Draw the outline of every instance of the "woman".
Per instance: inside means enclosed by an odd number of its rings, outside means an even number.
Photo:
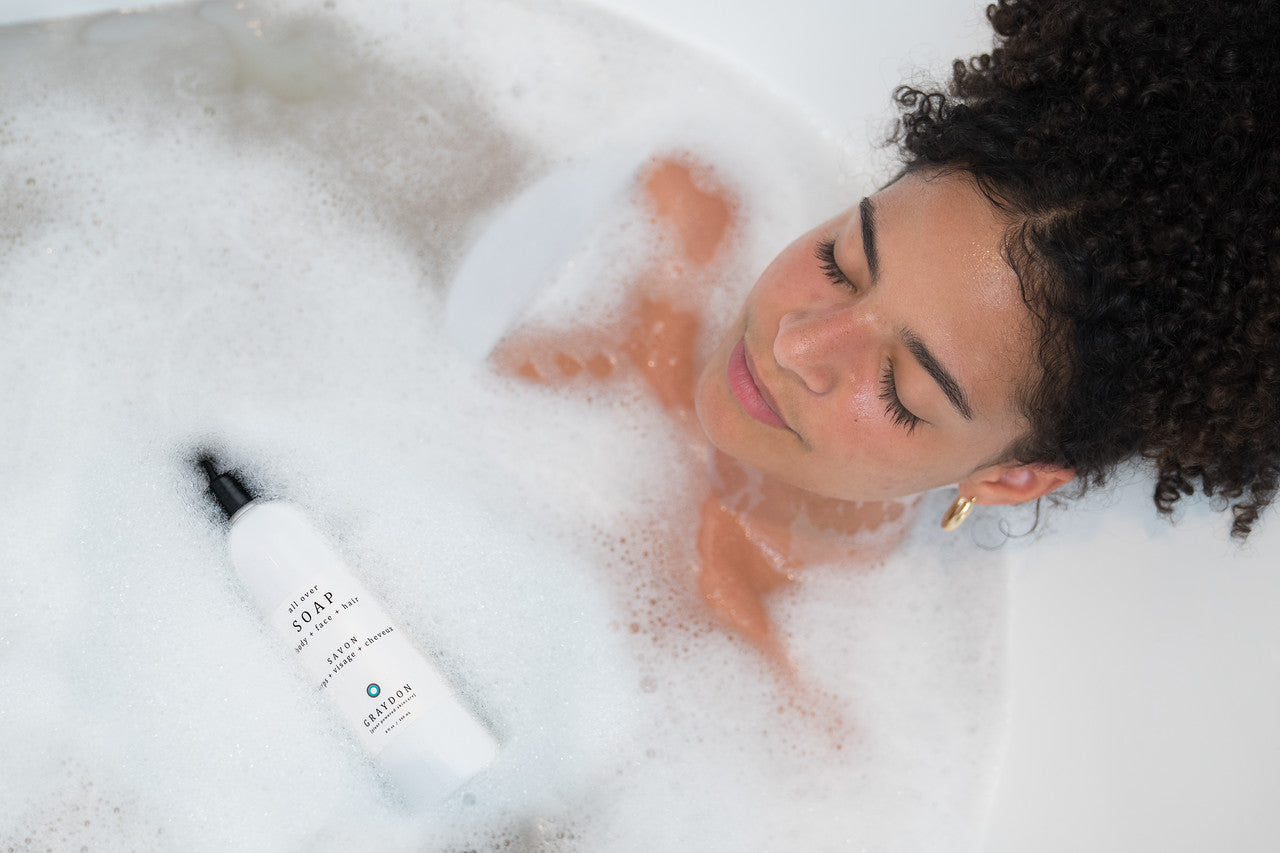
[[[716,383],[707,378],[699,402],[709,434],[724,449],[826,494],[858,498],[907,493],[954,480],[963,498],[982,504],[1012,504],[1039,497],[1075,478],[1083,485],[1100,484],[1114,465],[1135,456],[1153,461],[1157,474],[1155,506],[1165,514],[1195,490],[1224,498],[1234,514],[1232,532],[1243,538],[1276,490],[1280,391],[1280,123],[1280,30],[1273,2],[1001,2],[988,11],[999,40],[993,53],[956,66],[950,94],[900,88],[905,176],[852,212],[807,235],[767,272],[744,313],[748,355],[772,339],[774,358],[756,366],[786,419],[788,404],[807,410],[822,396],[823,383],[841,383],[860,424],[872,418],[876,398],[897,433],[877,425],[847,439],[827,432],[769,444],[762,430],[737,426]],[[832,355],[861,374],[856,378],[820,375],[826,364],[793,361],[826,352],[834,339],[851,351]],[[781,293],[771,277],[810,278],[812,291]],[[817,290],[823,276],[848,289],[847,308]],[[753,301],[767,319],[757,341],[752,336]],[[717,356],[733,365],[728,341]],[[839,417],[820,417],[824,429]]]
[[[844,501],[884,501],[955,483],[959,495],[944,525],[955,526],[973,504],[1016,504],[1037,499],[1071,482],[1081,489],[1102,484],[1115,466],[1134,457],[1150,461],[1156,471],[1155,505],[1167,515],[1182,497],[1201,491],[1232,510],[1232,535],[1245,538],[1280,483],[1280,70],[1278,12],[1275,2],[1001,0],[987,11],[998,38],[994,51],[956,66],[948,93],[899,88],[904,171],[886,187],[798,239],[766,269],[690,391],[701,428],[721,452],[804,492]],[[694,175],[685,191],[649,190],[687,242],[713,197]]]

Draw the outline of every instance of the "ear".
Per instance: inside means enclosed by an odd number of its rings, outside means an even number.
[[[974,498],[979,505],[1012,505],[1038,499],[1074,479],[1074,471],[1047,464],[1020,464],[1013,463],[988,467],[975,473],[959,484],[961,496]]]

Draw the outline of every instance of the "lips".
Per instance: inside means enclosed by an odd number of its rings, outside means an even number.
[[[759,384],[746,353],[744,341],[740,340],[735,346],[728,360],[727,377],[730,389],[742,409],[752,418],[771,427],[790,430],[779,414],[768,390]]]

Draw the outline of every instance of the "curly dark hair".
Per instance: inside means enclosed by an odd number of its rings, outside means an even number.
[[[1102,484],[1117,464],[1135,457],[1151,461],[1156,471],[1155,504],[1167,516],[1180,498],[1200,490],[1232,509],[1232,536],[1244,539],[1280,484],[1280,19],[1274,0],[1001,0],[986,11],[997,37],[992,52],[956,63],[947,92],[900,87],[894,95],[902,113],[896,135],[909,171],[938,169],[970,172],[989,200],[1010,217],[1005,251],[1040,326],[1041,376],[1021,395],[1031,432],[1009,455],[1024,463],[1050,463],[1074,469],[1082,489]]]

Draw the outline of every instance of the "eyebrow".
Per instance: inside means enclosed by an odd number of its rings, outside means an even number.
[[[873,283],[877,282],[879,277],[879,261],[876,240],[875,213],[873,203],[869,197],[864,197],[859,203],[862,243],[868,269]]]
[[[973,421],[973,413],[965,393],[953,376],[948,372],[915,333],[910,330],[902,330],[900,337],[906,347],[925,371],[930,375],[956,410],[967,420]]]

